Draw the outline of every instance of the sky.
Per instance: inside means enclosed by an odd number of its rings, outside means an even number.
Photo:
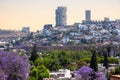
[[[110,18],[110,20],[120,19],[120,0],[0,0],[0,29],[7,29],[16,30],[20,30],[25,26],[29,26],[31,31],[41,30],[45,24],[53,24],[54,27],[55,23],[55,8],[56,10],[58,6],[66,6],[67,8],[67,24],[70,25],[74,24],[76,22],[80,22],[85,19],[85,10],[91,10],[91,16],[92,20],[103,20],[105,16]]]

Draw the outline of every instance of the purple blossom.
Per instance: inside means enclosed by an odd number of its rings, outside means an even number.
[[[94,70],[92,69],[87,66],[82,66],[84,67],[80,68],[78,73],[83,77],[88,77],[91,72]]]
[[[28,57],[25,55],[21,55],[21,57],[18,53],[6,52],[0,51],[0,65],[5,74],[6,75],[7,75],[10,80],[10,76],[13,75],[17,77],[18,79],[23,80],[27,80],[28,75],[30,66],[29,63]]]
[[[96,77],[95,80],[107,80],[105,76],[106,75],[101,74],[103,73],[97,72],[95,73]]]
[[[87,66],[84,66],[81,68],[77,71],[76,71],[75,75],[77,76],[75,77],[81,76],[81,78],[83,78],[95,80],[107,80],[105,76],[104,74],[103,76],[103,74],[99,72],[95,72],[94,70]]]
[[[3,79],[4,79],[5,73],[4,72],[1,68],[0,66],[0,80]]]

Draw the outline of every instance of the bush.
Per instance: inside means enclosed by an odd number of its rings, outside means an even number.
[[[108,63],[111,63],[118,64],[118,59],[116,58],[111,58],[109,57],[108,59]]]
[[[84,58],[80,60],[87,62],[85,63],[90,63],[90,58]]]

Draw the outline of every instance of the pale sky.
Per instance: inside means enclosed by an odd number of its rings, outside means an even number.
[[[30,30],[33,31],[39,30],[43,28],[44,24],[53,24],[54,27],[55,23],[55,9],[59,6],[66,6],[67,8],[67,24],[70,25],[75,23],[76,22],[80,22],[85,19],[85,10],[91,10],[92,18],[92,20],[102,20],[105,18],[103,17],[108,17],[112,20],[116,19],[120,19],[120,0],[0,0],[0,28],[3,29],[21,30],[23,26],[28,26],[32,29]]]

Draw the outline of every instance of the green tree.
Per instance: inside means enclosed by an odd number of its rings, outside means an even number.
[[[49,78],[50,76],[50,74],[47,68],[43,65],[41,66],[39,66],[37,67],[38,71],[38,80],[43,80],[43,78]]]
[[[37,53],[37,49],[36,44],[34,44],[33,49],[31,53],[31,55],[29,59],[31,61],[35,62],[36,59],[39,58],[39,54]]]
[[[48,65],[49,66],[49,70],[52,71],[58,71],[56,70],[60,69],[61,66],[60,65],[58,60],[56,59],[52,59]]]
[[[58,60],[59,59],[56,59],[52,58],[54,59],[48,58],[44,58],[44,64],[46,67],[47,68],[51,71],[56,71],[61,68],[60,63]]]
[[[30,73],[30,80],[34,79],[37,80],[38,80],[38,69],[37,68],[33,68]]]
[[[58,59],[60,63],[60,65],[64,67],[65,68],[69,67],[68,66],[71,62],[70,58],[68,57],[66,56],[68,56],[66,52],[62,51],[61,52],[58,56],[59,59]]]
[[[96,51],[95,50],[91,51],[93,52],[93,54],[91,58],[90,67],[91,68],[95,70],[93,71],[98,71],[98,65],[97,60]]]
[[[107,45],[107,51],[109,58],[110,56],[111,48],[110,44],[108,47]]]
[[[108,58],[107,53],[104,52],[104,55],[103,66],[105,66],[106,69],[108,69]]]
[[[43,59],[39,58],[37,58],[34,63],[34,64],[36,67],[39,66],[43,65],[44,63]]]
[[[31,70],[30,76],[29,80],[43,80],[43,78],[49,78],[50,76],[50,74],[47,68],[43,65],[39,66],[37,66],[37,67]]]

